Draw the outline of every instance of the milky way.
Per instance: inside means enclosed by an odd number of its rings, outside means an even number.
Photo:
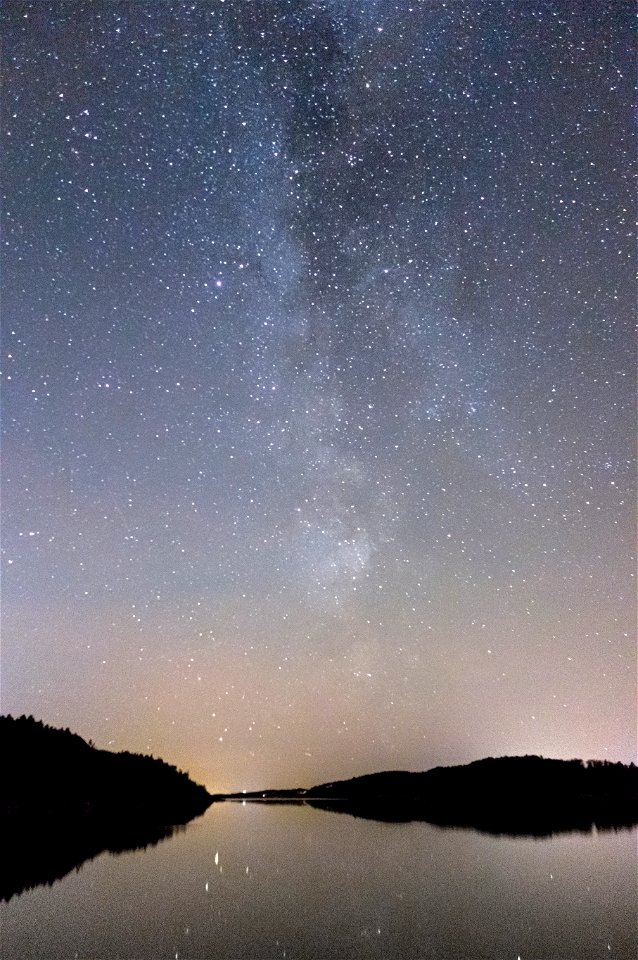
[[[460,2],[428,0],[9,1],[4,4],[3,209],[3,712],[31,714],[112,747],[160,753],[216,789],[304,784],[389,767],[419,768],[506,753],[635,759],[634,512],[634,315],[630,3],[559,0]]]

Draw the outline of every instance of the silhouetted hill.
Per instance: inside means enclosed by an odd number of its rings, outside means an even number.
[[[116,852],[155,843],[172,833],[174,825],[184,823],[205,811],[212,801],[206,789],[190,780],[187,774],[157,758],[125,752],[117,753],[98,749],[75,734],[48,726],[30,717],[0,716],[0,744],[2,752],[2,788],[0,792],[0,813],[2,826],[3,875],[0,896],[5,899],[25,888],[44,882],[51,882],[85,860],[106,849]]]
[[[493,833],[545,835],[568,830],[612,829],[638,824],[638,770],[636,766],[604,761],[558,760],[532,756],[483,759],[463,766],[440,767],[421,773],[390,771],[318,785],[304,794],[308,802],[323,808],[381,820],[423,820],[444,826],[467,826]]]

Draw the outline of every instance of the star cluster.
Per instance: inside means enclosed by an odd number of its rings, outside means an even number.
[[[3,711],[38,715],[107,745],[158,752],[218,789],[306,783],[388,767],[419,768],[491,754],[525,752],[633,760],[636,650],[633,632],[634,394],[631,66],[628,3],[542,0],[513,8],[506,0],[440,3],[421,0],[95,0],[12,0],[4,5],[3,215]]]

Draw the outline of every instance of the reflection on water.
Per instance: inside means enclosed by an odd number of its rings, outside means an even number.
[[[424,815],[421,802],[412,806],[408,803],[368,802],[349,800],[310,798],[304,801],[317,809],[344,814],[357,818],[393,823],[403,823],[419,821],[447,829],[469,829],[495,836],[550,838],[563,833],[579,833],[588,835],[634,829],[638,822],[634,811],[618,814],[614,810],[611,814],[595,817],[586,811],[580,814],[569,811],[558,813],[551,810],[518,809],[514,803],[509,809],[493,810],[485,806],[464,812],[462,816],[451,816],[441,809]]]
[[[422,823],[388,823],[345,817],[301,805],[218,804],[169,840],[139,852],[95,858],[51,887],[38,887],[2,906],[3,960],[149,958],[225,960],[283,958],[290,960],[344,960],[348,958],[463,958],[562,960],[567,958],[634,957],[637,940],[635,910],[636,833],[572,834],[546,839],[494,837],[467,830],[445,830]]]
[[[41,885],[51,885],[104,851],[114,855],[133,850],[144,850],[170,837],[184,826],[147,823],[124,824],[117,821],[105,824],[88,819],[85,823],[46,820],[43,824],[21,820],[11,823],[9,834],[2,839],[2,872],[0,878],[0,900],[7,901],[25,891]]]

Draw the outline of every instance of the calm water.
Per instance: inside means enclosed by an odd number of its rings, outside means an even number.
[[[385,824],[299,806],[219,803],[173,838],[145,851],[100,856],[48,888],[35,889],[2,906],[2,960],[54,958],[220,960],[387,958],[393,960],[440,958],[511,960],[636,957],[636,831],[588,836],[573,834],[551,839],[496,838],[464,830],[443,830],[422,823]]]

